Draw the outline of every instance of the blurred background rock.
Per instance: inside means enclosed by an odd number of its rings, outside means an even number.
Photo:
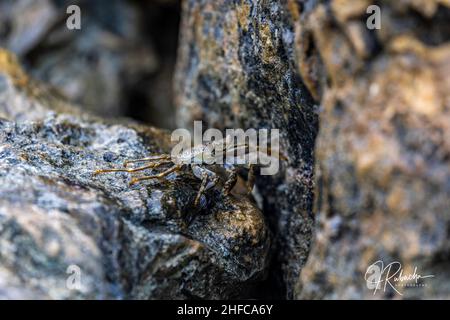
[[[172,96],[172,76],[175,62],[180,8],[178,0],[126,1],[112,0],[106,5],[101,1],[31,0],[21,0],[15,1],[1,0],[0,7],[0,46],[15,52],[32,75],[59,88],[69,99],[102,116],[110,117],[127,116],[164,128],[174,128],[174,122]],[[66,9],[71,3],[81,6],[81,30],[68,30],[65,26],[67,16]]]

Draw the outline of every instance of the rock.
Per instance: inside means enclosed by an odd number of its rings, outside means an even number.
[[[121,298],[156,299],[211,298],[246,297],[257,281],[263,278],[267,266],[270,238],[263,216],[255,204],[248,199],[237,195],[226,197],[216,188],[203,197],[200,206],[194,207],[193,202],[200,183],[189,171],[170,175],[166,182],[151,181],[130,187],[127,173],[106,174],[93,177],[93,171],[100,168],[121,166],[124,160],[170,151],[168,132],[125,120],[105,121],[85,113],[81,113],[61,97],[55,97],[51,89],[29,78],[15,63],[11,55],[1,50],[0,60],[0,298],[30,299]],[[71,285],[81,280],[81,287],[72,289]]]
[[[317,126],[317,117],[312,97],[301,80],[295,53],[295,35],[292,15],[284,3],[252,0],[212,2],[208,1],[188,0],[183,2],[180,45],[179,50],[175,86],[178,124],[182,127],[192,127],[194,120],[204,120],[204,126],[221,129],[230,128],[280,129],[281,150],[289,159],[283,163],[280,173],[275,176],[258,177],[257,186],[263,201],[263,210],[276,236],[274,269],[269,272],[273,277],[270,291],[277,297],[293,297],[293,288],[308,254],[313,223],[313,152]]]
[[[303,56],[305,66],[302,75],[306,79],[311,70],[317,70],[307,87],[321,99],[320,129],[316,143],[317,191],[316,211],[318,216],[314,245],[296,288],[296,297],[303,299],[334,299],[413,298],[417,299],[450,298],[449,248],[450,204],[450,80],[450,35],[447,22],[450,17],[450,7],[439,1],[381,2],[382,25],[380,30],[371,31],[365,28],[367,2],[341,1],[330,1],[329,4],[316,5],[303,15],[296,28],[304,32],[298,36],[298,46],[312,53],[314,59]],[[420,280],[418,286],[412,280],[409,287],[399,286],[378,290],[376,294],[366,286],[365,275],[369,265],[381,259],[385,266],[393,261],[401,263],[404,275],[416,273],[435,277]]]
[[[377,1],[381,9],[381,30],[367,28],[368,8],[372,3],[366,0],[236,1],[183,0],[183,13],[175,83],[178,126],[191,128],[194,120],[203,120],[203,128],[281,129],[281,152],[286,156],[277,175],[259,177],[255,194],[263,214],[251,200],[237,193],[227,198],[217,188],[206,194],[198,208],[191,205],[200,183],[188,171],[171,175],[164,184],[155,180],[129,188],[127,174],[110,174],[92,177],[93,169],[117,166],[127,159],[170,150],[168,132],[125,120],[104,120],[77,109],[53,88],[31,79],[23,72],[11,55],[0,50],[0,293],[0,297],[19,298],[255,298],[339,299],[386,298],[450,298],[449,267],[450,209],[450,86],[449,3],[445,0]],[[87,29],[81,34],[56,34],[51,26],[57,19],[56,3],[63,7],[67,3],[39,0],[39,10],[19,11],[27,0],[0,3],[0,22],[8,20],[0,34],[0,44],[16,50],[36,76],[61,86],[62,91],[79,102],[113,113],[127,104],[133,106],[125,114],[137,115],[142,105],[159,105],[142,118],[150,119],[161,110],[170,115],[170,102],[161,96],[169,86],[173,57],[161,62],[164,51],[156,50],[132,17],[145,16],[153,6],[177,6],[174,0],[128,4],[114,0],[105,20],[95,14],[96,5],[86,5]],[[430,275],[434,277],[384,287],[376,292],[366,282],[368,267],[376,261],[400,263],[404,274]],[[69,290],[80,272],[83,286],[78,290]],[[149,77],[160,83],[148,90]],[[153,12],[151,22],[166,16]],[[74,52],[56,50],[67,47]],[[146,24],[147,30],[159,30]],[[110,25],[117,20],[117,29]]]
[[[389,290],[374,297],[437,298],[450,297],[448,278],[450,193],[449,174],[449,88],[449,4],[444,1],[381,1],[381,30],[371,30],[366,26],[370,1],[250,1],[188,1],[184,1],[176,86],[179,126],[191,126],[194,120],[202,120],[211,128],[280,128],[282,152],[289,157],[276,177],[259,179],[258,190],[263,199],[263,210],[275,235],[275,257],[269,272],[277,275],[281,272],[283,287],[278,297],[299,298],[374,298],[373,291],[367,288],[364,276],[369,265],[377,260],[401,262],[405,273],[412,273],[415,266],[420,274],[434,274],[435,278],[427,279],[428,286],[401,288],[402,297]],[[309,252],[313,229],[315,233],[313,251]],[[316,142],[317,114],[320,119],[320,129]],[[281,282],[275,276],[272,285]],[[317,206],[313,209],[313,194]],[[318,172],[314,178],[314,165]]]
[[[0,6],[0,24],[5,26],[0,32],[0,45],[16,53],[34,77],[59,88],[70,100],[79,104],[85,109],[104,117],[131,116],[145,120],[155,125],[171,128],[173,107],[171,91],[172,71],[175,59],[177,31],[178,7],[175,2],[139,2],[133,3],[116,0],[109,1],[107,5],[90,1],[78,2],[81,13],[81,30],[69,30],[66,26],[66,19],[70,16],[65,12],[68,6],[74,4],[73,1],[30,0],[5,1]]]

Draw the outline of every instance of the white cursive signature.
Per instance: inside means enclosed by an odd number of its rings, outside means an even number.
[[[368,288],[374,290],[374,296],[378,290],[386,291],[388,285],[399,294],[402,295],[395,287],[402,286],[401,282],[409,282],[414,281],[416,285],[420,279],[431,278],[435,275],[422,275],[417,272],[417,267],[414,268],[414,272],[412,274],[408,274],[404,273],[401,263],[396,261],[392,262],[385,266],[384,265],[383,261],[379,260],[369,266],[366,271],[365,276],[366,283]]]

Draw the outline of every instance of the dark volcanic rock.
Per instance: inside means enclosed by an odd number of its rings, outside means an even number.
[[[290,159],[282,164],[281,172],[276,176],[258,178],[258,189],[264,200],[264,211],[269,220],[277,238],[275,249],[278,268],[272,270],[271,274],[278,278],[273,281],[292,297],[293,286],[306,259],[308,253],[313,222],[312,210],[313,196],[313,152],[317,123],[313,100],[301,81],[294,50],[295,38],[292,16],[287,7],[279,1],[199,1],[189,0],[183,2],[183,10],[177,74],[175,83],[179,126],[192,126],[194,120],[204,120],[204,127],[231,128],[280,129],[280,142],[282,151]]]
[[[0,298],[138,298],[142,299],[163,298],[216,298],[245,297],[252,284],[262,277],[266,266],[270,237],[261,212],[247,198],[225,197],[215,188],[203,198],[199,207],[192,205],[200,183],[188,172],[173,174],[164,182],[152,181],[129,187],[129,177],[126,173],[108,174],[93,177],[93,171],[100,168],[121,166],[124,160],[169,151],[168,132],[125,121],[108,123],[89,115],[81,115],[60,97],[53,96],[50,89],[34,82],[25,75],[7,52],[0,51]],[[69,290],[66,284],[72,264],[81,271],[81,290]]]
[[[317,168],[317,230],[313,247],[296,291],[298,298],[334,299],[353,298],[450,298],[450,292],[450,228],[450,79],[450,31],[449,26],[450,8],[440,1],[380,1],[382,21],[381,29],[370,31],[365,26],[369,1],[330,1],[329,3],[315,6],[304,12],[298,26],[298,46],[321,58],[306,62],[302,72],[304,79],[313,74],[308,83],[309,89],[320,97],[323,111],[320,115],[320,128],[316,146]],[[414,281],[398,283],[395,288],[401,295],[388,285],[386,291],[381,288],[376,294],[366,286],[365,276],[368,266],[380,259],[385,265],[397,261],[403,266],[403,275],[412,274],[417,266],[416,274],[431,275],[435,278],[421,279],[416,286]]]

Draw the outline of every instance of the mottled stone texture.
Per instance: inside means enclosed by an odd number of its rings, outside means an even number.
[[[176,46],[179,12],[179,6],[176,0],[166,1],[134,1],[112,0],[107,1],[35,0],[17,0],[15,1],[0,1],[0,46],[8,49],[16,53],[32,75],[40,80],[58,87],[65,95],[85,109],[105,117],[130,116],[164,128],[173,128],[173,106],[171,90],[172,77],[176,54]],[[66,12],[66,7],[76,3],[81,9],[81,30],[69,30],[66,26],[66,20],[69,16]]]
[[[313,100],[301,81],[294,52],[295,36],[291,16],[284,3],[276,1],[208,1],[188,0],[183,2],[181,33],[175,89],[178,109],[177,120],[180,126],[192,126],[194,120],[204,120],[204,126],[222,129],[231,128],[280,129],[282,152],[288,156],[288,161],[283,161],[279,175],[258,178],[258,192],[262,195],[264,211],[276,236],[274,250],[276,267],[270,273],[275,283],[281,287],[283,297],[287,291],[287,296],[292,297],[292,289],[308,253],[313,222],[312,212],[313,166],[313,149],[317,126],[317,117],[314,111]]]
[[[107,122],[87,114],[82,115],[61,97],[54,95],[51,89],[29,78],[17,64],[15,57],[0,49],[0,299],[14,299],[133,298],[139,299],[228,298],[245,298],[255,282],[263,278],[267,265],[270,239],[263,215],[249,199],[235,195],[226,197],[216,188],[203,197],[199,206],[193,204],[200,183],[189,171],[171,174],[165,181],[149,181],[132,187],[128,185],[130,177],[125,173],[107,174],[93,177],[93,171],[100,168],[121,166],[124,160],[170,151],[168,132],[124,120]],[[71,290],[66,286],[67,268],[76,264],[81,270],[81,290]]]
[[[264,200],[264,211],[276,236],[275,259],[269,273],[282,276],[288,298],[373,298],[373,292],[367,289],[364,274],[371,263],[379,259],[387,263],[397,260],[403,264],[404,272],[412,272],[416,265],[420,274],[435,274],[435,278],[427,280],[425,287],[399,288],[403,296],[390,290],[377,294],[375,298],[425,297],[450,297],[449,267],[450,193],[450,99],[449,1],[376,1],[381,8],[381,30],[369,30],[366,25],[368,1],[359,0],[309,1],[202,1],[184,0],[176,87],[179,124],[185,126],[200,118],[210,127],[280,128],[282,149],[289,157],[278,176],[259,179],[258,190]],[[308,254],[314,214],[317,218],[312,251],[299,279],[299,273]],[[320,127],[313,160],[313,150],[317,127],[314,104],[319,106]],[[317,199],[315,211],[311,209],[314,187]],[[313,179],[313,161],[317,164],[317,178]]]
[[[127,174],[110,174],[92,178],[93,169],[120,165],[124,160],[169,150],[168,133],[125,120],[107,121],[83,114],[55,90],[30,79],[7,52],[0,51],[0,298],[184,298],[283,297],[305,299],[380,298],[450,298],[450,4],[448,0],[376,1],[381,8],[381,30],[369,30],[366,26],[368,0],[277,0],[184,0],[175,83],[178,126],[191,127],[194,120],[204,120],[204,128],[281,129],[281,151],[287,158],[276,176],[259,177],[255,193],[262,206],[264,216],[252,201],[236,194],[226,198],[217,188],[208,193],[197,209],[192,204],[200,182],[187,172],[170,175],[167,183],[149,182],[129,188]],[[86,28],[82,34],[55,33],[62,20],[55,12],[67,1],[0,1],[0,22],[9,27],[0,30],[0,44],[17,51],[36,75],[58,85],[67,95],[97,111],[106,110],[113,116],[122,105],[122,90],[143,82],[157,67],[154,48],[136,30],[136,7],[128,2],[112,1],[105,16],[95,14],[97,6],[86,1]],[[435,276],[419,281],[420,286],[387,288],[374,295],[363,278],[368,266],[377,260],[401,262],[404,272]],[[83,291],[66,289],[66,269],[71,263],[82,267]],[[136,109],[148,97],[166,92],[157,85],[148,90],[136,87],[138,99],[130,102]],[[257,291],[250,290],[269,273],[269,281],[258,284]],[[171,109],[157,98],[159,110]]]
[[[450,77],[450,11],[448,1],[380,1],[382,20],[381,30],[368,30],[365,25],[369,1],[331,1],[326,4],[317,5],[304,12],[296,26],[302,73],[310,90],[321,102],[320,127],[316,147],[317,179],[317,228],[313,247],[296,289],[296,298],[450,298]],[[402,295],[398,294],[388,285],[386,291],[381,290],[375,295],[366,286],[364,276],[368,266],[379,259],[386,264],[395,260],[402,264],[405,273],[413,273],[415,266],[420,275],[434,274],[435,278],[418,281],[425,287],[395,287]]]

